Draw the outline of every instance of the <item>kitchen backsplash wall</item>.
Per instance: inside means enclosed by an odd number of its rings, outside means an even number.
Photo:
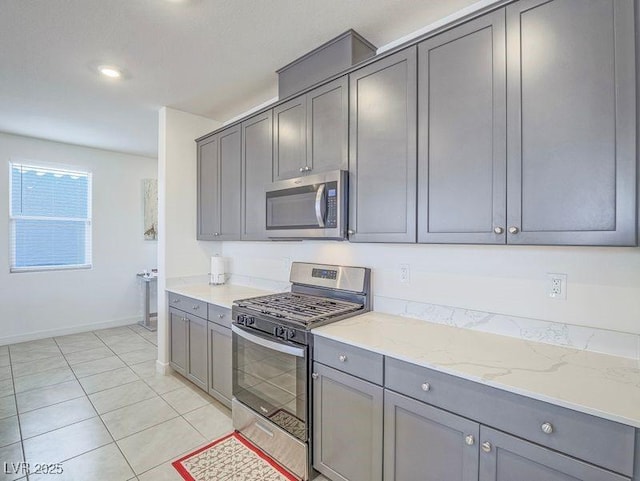
[[[304,242],[223,242],[220,253],[227,258],[231,282],[278,290],[289,288],[288,277],[291,261],[302,261],[371,267],[375,310],[429,321],[634,358],[640,358],[640,248],[620,248],[493,246],[352,244],[345,242]],[[567,300],[555,300],[547,296],[547,273],[567,273]],[[409,265],[409,282],[400,282],[400,264]]]

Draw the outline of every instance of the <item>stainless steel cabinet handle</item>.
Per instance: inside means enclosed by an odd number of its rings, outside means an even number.
[[[473,435],[467,435],[465,438],[465,444],[470,446],[474,445],[475,441],[475,439]]]
[[[494,233],[499,235],[504,233],[504,229],[501,227],[495,227],[494,229]]]
[[[347,358],[347,356],[345,355],[339,355],[339,358],[340,362],[346,362]]]
[[[481,446],[483,451],[487,453],[491,452],[492,448],[492,447],[491,443],[487,442],[483,442]]]
[[[355,233],[355,231],[350,229],[346,232],[350,235],[356,234]]]
[[[426,382],[421,385],[421,389],[426,392],[430,390],[430,384],[427,382]]]
[[[315,380],[318,379],[318,374],[316,373],[312,373],[311,377]]]
[[[509,227],[509,233],[512,234],[516,234],[520,231],[519,230],[517,227],[513,226],[511,227]]]
[[[552,434],[554,429],[552,424],[548,422],[546,422],[541,425],[541,430],[546,434]]]

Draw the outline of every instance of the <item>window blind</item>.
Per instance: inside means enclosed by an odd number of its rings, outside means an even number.
[[[37,270],[75,268],[91,268],[91,184],[92,178],[90,173],[49,168],[31,165],[12,163],[10,179],[10,227],[11,237],[10,268],[11,272]]]

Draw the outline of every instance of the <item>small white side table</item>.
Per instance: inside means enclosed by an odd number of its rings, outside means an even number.
[[[150,307],[151,295],[150,288],[152,284],[157,280],[157,276],[150,276],[143,273],[139,273],[135,275],[141,279],[144,284],[144,316],[142,320],[138,322],[138,324],[150,331],[156,332],[157,328],[157,312],[150,312]],[[156,322],[152,324],[152,317]]]

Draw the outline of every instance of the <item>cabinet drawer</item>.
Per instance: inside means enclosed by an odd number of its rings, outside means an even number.
[[[385,364],[385,386],[389,389],[515,435],[522,438],[629,476],[633,474],[634,442],[634,431],[632,427],[511,393],[412,364],[387,357]],[[550,428],[551,433],[545,433],[544,428]]]
[[[169,305],[172,307],[197,316],[203,318],[207,318],[207,303],[202,301],[170,292],[168,293]]]
[[[208,304],[208,320],[220,325],[230,328],[232,320],[231,315],[232,317],[231,309],[226,308],[211,304]]]
[[[314,360],[318,362],[377,384],[382,386],[383,380],[383,356],[373,352],[336,341],[321,337],[315,335],[314,340]]]

